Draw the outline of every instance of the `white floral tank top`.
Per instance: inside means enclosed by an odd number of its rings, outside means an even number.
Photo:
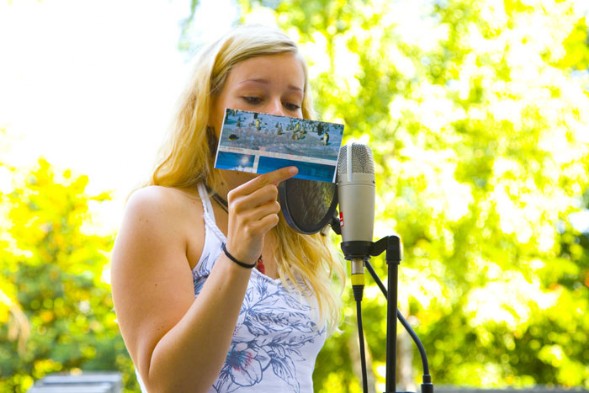
[[[326,335],[325,328],[317,324],[316,315],[316,304],[310,304],[306,298],[286,289],[278,279],[273,279],[253,269],[230,347],[223,367],[218,378],[209,391],[212,392],[313,392],[312,376],[316,358],[325,341]],[[197,298],[215,262],[222,251],[221,244],[227,240],[216,225],[210,199],[204,186],[199,184],[199,194],[203,202],[205,225],[205,241],[201,258],[193,271],[194,289]]]

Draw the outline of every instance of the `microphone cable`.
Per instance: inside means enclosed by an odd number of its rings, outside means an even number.
[[[356,305],[356,310],[358,334],[360,356],[362,379],[363,392],[368,393],[368,383],[367,370],[365,346],[363,328],[361,303],[363,298],[363,293],[365,284],[364,273],[365,260],[355,258],[351,260],[351,279],[353,292]]]
[[[423,372],[421,388],[421,393],[434,393],[434,387],[431,376],[429,372],[429,368],[427,356],[425,349],[421,341],[408,322],[397,308],[396,314],[398,319],[409,334],[413,340],[419,351],[422,363]],[[366,259],[365,266],[387,299],[388,291],[374,270],[370,263]]]

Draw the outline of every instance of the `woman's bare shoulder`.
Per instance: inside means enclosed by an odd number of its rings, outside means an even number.
[[[128,200],[128,205],[134,207],[142,208],[143,207],[168,209],[181,207],[186,204],[193,204],[197,201],[200,206],[200,199],[197,190],[189,190],[178,188],[152,185],[136,189],[130,196]]]
[[[202,204],[196,190],[193,191],[170,187],[156,186],[146,186],[135,191],[130,195],[125,208],[126,215],[130,215],[136,218],[167,219],[181,219],[191,213],[189,212],[197,213],[202,212]]]
[[[188,190],[170,187],[156,186],[147,186],[133,192],[129,198],[126,204],[122,227],[129,226],[136,228],[140,227],[159,234],[165,237],[173,236],[177,239],[187,239],[199,228],[198,223],[202,221],[198,219],[202,214],[202,203],[196,190]]]

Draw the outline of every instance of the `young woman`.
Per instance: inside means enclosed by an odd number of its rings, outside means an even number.
[[[321,235],[301,235],[290,229],[280,214],[277,185],[296,174],[296,167],[283,168],[263,175],[213,169],[213,162],[225,109],[230,108],[300,118],[310,118],[312,112],[306,66],[293,40],[273,28],[242,26],[200,52],[193,78],[182,103],[175,128],[162,160],[153,173],[151,184],[137,191],[130,197],[112,255],[112,290],[120,329],[145,392],[313,392],[312,375],[316,358],[329,330],[338,320],[340,295],[333,284],[343,282],[343,268],[330,252],[327,239]]]

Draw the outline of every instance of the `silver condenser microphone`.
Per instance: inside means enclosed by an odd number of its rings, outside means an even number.
[[[372,246],[375,209],[375,189],[374,162],[371,150],[368,146],[358,143],[351,144],[342,146],[339,153],[337,173],[337,186],[339,205],[339,213],[342,241],[341,246],[345,259],[352,260],[352,284],[354,284],[354,275],[359,274],[363,273],[364,261],[369,258]]]

